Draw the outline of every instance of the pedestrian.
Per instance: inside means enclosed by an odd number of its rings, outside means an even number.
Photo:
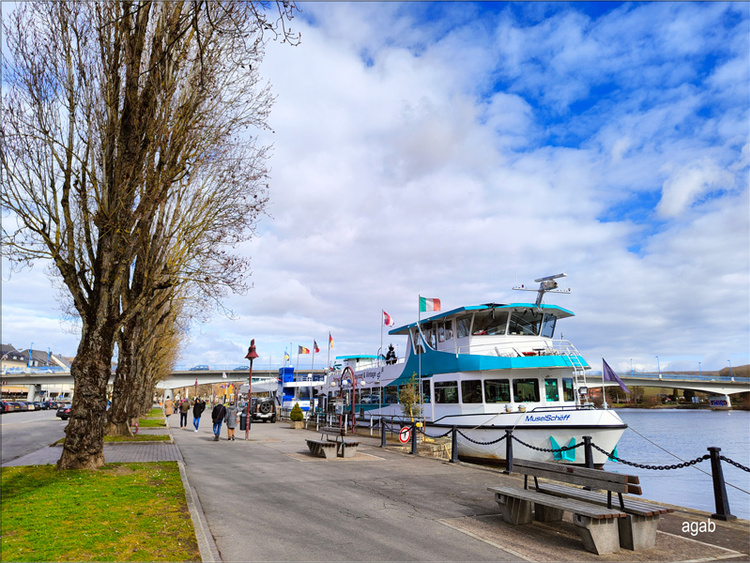
[[[169,398],[168,397],[165,401],[164,406],[164,411],[167,422],[168,424],[169,418],[173,413],[174,411],[173,401]]]
[[[190,404],[188,399],[183,399],[179,406],[180,416],[180,428],[187,428],[188,413],[190,409]]]
[[[213,431],[215,436],[214,441],[219,441],[221,426],[224,419],[226,413],[226,409],[224,405],[219,401],[214,407],[212,411]]]
[[[236,410],[234,406],[230,404],[226,409],[226,413],[224,419],[226,423],[227,430],[228,436],[228,440],[235,441],[235,430],[237,421],[237,417]]]
[[[205,409],[205,402],[200,397],[196,397],[195,402],[193,408],[193,422],[195,429],[195,431],[197,434],[200,421],[200,417]]]

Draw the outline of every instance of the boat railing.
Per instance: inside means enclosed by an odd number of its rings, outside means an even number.
[[[541,356],[580,356],[570,341],[561,339],[556,340],[535,338],[527,341],[516,341],[510,340],[502,342],[474,343],[468,345],[456,347],[456,354],[485,355],[503,357],[516,357],[536,355]]]

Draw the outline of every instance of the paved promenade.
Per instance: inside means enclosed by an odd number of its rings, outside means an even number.
[[[179,461],[203,561],[687,561],[750,561],[750,521],[716,522],[716,531],[693,536],[682,531],[685,522],[707,522],[707,514],[680,508],[660,521],[656,549],[599,556],[584,551],[568,515],[562,524],[537,524],[515,527],[504,524],[488,487],[516,480],[499,472],[465,463],[456,464],[379,447],[379,438],[360,437],[362,444],[355,458],[327,460],[310,456],[304,438],[320,436],[311,431],[290,429],[287,423],[253,423],[249,441],[244,440],[245,431],[236,430],[236,442],[227,441],[225,429],[220,442],[214,442],[209,418],[204,417],[200,430],[170,428],[174,443],[105,445],[106,461],[149,461],[157,458]],[[11,464],[54,463],[59,457],[59,448],[47,448],[15,460]]]

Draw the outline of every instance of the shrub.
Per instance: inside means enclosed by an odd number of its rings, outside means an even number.
[[[295,404],[290,413],[290,420],[293,421],[302,421],[304,418],[303,412],[298,403],[295,403]]]

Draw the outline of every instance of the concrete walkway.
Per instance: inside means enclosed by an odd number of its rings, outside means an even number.
[[[716,531],[692,536],[682,530],[686,522],[707,523],[707,514],[680,508],[660,521],[656,549],[599,556],[584,551],[568,514],[563,523],[511,527],[503,522],[488,486],[519,481],[496,470],[411,455],[392,449],[381,450],[379,438],[358,437],[362,444],[355,458],[327,460],[310,456],[304,439],[320,437],[312,431],[290,429],[287,423],[253,423],[249,442],[238,428],[235,441],[227,441],[225,428],[219,443],[214,441],[209,417],[204,419],[198,434],[191,429],[170,428],[174,443],[105,445],[106,461],[154,461],[158,458],[178,461],[203,561],[661,561],[750,561],[750,521],[716,522]],[[13,461],[13,465],[57,462],[60,448],[47,448]]]

